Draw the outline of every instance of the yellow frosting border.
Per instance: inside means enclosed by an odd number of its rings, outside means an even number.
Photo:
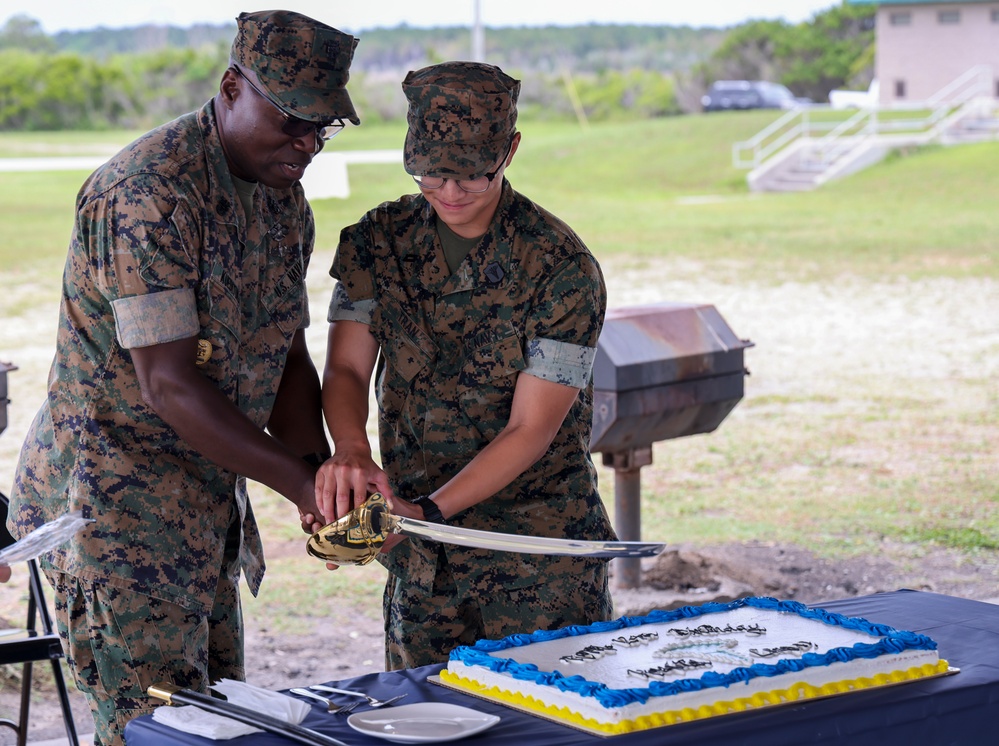
[[[568,708],[549,705],[531,696],[494,687],[488,687],[444,669],[439,674],[441,680],[450,686],[483,698],[508,704],[516,708],[536,712],[551,719],[561,721],[582,729],[614,735],[631,732],[790,702],[829,696],[870,688],[884,686],[949,673],[948,662],[942,659],[935,664],[930,663],[889,673],[831,683],[818,687],[800,681],[788,687],[722,701],[695,709],[687,708],[659,713],[617,723],[603,722],[584,717]]]

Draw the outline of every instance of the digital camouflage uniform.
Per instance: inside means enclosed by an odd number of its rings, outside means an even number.
[[[503,490],[447,522],[455,525],[490,531],[574,539],[610,540],[615,538],[597,490],[596,474],[588,452],[592,407],[590,369],[605,311],[605,287],[597,262],[577,236],[562,222],[517,192],[504,180],[502,198],[491,228],[453,274],[449,271],[437,236],[434,211],[421,194],[383,204],[343,231],[331,273],[338,280],[328,319],[365,322],[381,346],[376,378],[382,465],[399,496],[409,499],[432,493],[460,471],[507,424],[518,374],[525,373],[582,389],[545,456]],[[604,560],[495,552],[410,538],[380,558],[390,571],[384,602],[389,668],[443,661],[451,648],[477,639],[592,622],[611,616]]]
[[[144,693],[151,683],[164,680],[200,690],[221,677],[243,678],[242,630],[237,589],[241,569],[254,596],[265,572],[262,546],[243,478],[214,464],[192,448],[144,401],[129,349],[197,337],[199,370],[261,429],[267,425],[294,334],[309,323],[305,276],[314,245],[314,220],[300,183],[283,191],[256,184],[250,215],[245,215],[219,137],[213,102],[152,131],[125,148],[88,178],[77,198],[76,221],[65,270],[57,346],[46,400],[27,434],[16,473],[8,524],[16,537],[77,508],[96,521],[41,561],[56,589],[57,616],[72,667],[95,712],[97,743],[120,743],[123,722],[154,707]],[[243,16],[232,56],[250,65],[256,58],[243,45],[266,52],[273,25],[264,15]],[[271,57],[270,84],[280,83],[281,69]],[[121,668],[123,654],[135,665],[133,677]],[[286,85],[300,73],[289,68]]]
[[[200,110],[154,130],[122,151],[87,180],[78,197],[76,226],[66,266],[56,354],[47,397],[28,434],[17,469],[11,506],[12,532],[18,536],[69,511],[80,509],[97,521],[42,563],[75,578],[158,598],[205,615],[213,609],[227,534],[234,519],[243,527],[240,561],[251,591],[256,594],[264,571],[262,548],[243,479],[213,464],[191,448],[144,402],[128,349],[197,336],[212,348],[200,370],[262,429],[267,423],[293,334],[308,322],[304,278],[314,239],[313,217],[300,186],[281,192],[257,186],[252,222],[242,214],[219,141],[211,101]],[[124,697],[140,696],[149,682],[108,682],[99,677],[79,683]],[[97,676],[96,665],[86,675]]]

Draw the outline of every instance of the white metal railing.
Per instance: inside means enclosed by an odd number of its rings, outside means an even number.
[[[979,65],[971,68],[935,94],[926,100],[926,107],[931,108],[962,103],[971,99],[990,95],[991,90],[992,68],[987,65]]]
[[[833,111],[829,106],[815,105],[789,111],[749,140],[735,143],[732,148],[733,167],[757,170],[762,164],[783,151],[788,152],[789,145],[803,138],[818,138],[806,146],[809,159],[827,166],[857,149],[865,148],[878,135],[907,132],[922,139],[936,137],[957,121],[982,105],[983,99],[991,99],[992,69],[986,65],[979,65],[971,68],[925,101],[882,109],[877,106],[859,110],[842,121],[813,118],[815,113]],[[879,115],[885,111],[909,110],[929,111],[926,115],[909,118]]]
[[[836,126],[828,133],[809,146],[809,156],[823,164],[828,164],[838,156],[843,150],[842,146],[843,138],[847,136],[854,138],[859,136],[863,138],[877,133],[878,123],[877,108],[859,110],[853,115]]]
[[[733,144],[732,157],[735,168],[754,168],[794,140],[810,134],[810,125],[807,107],[788,111],[749,140]],[[751,155],[747,158],[743,156],[745,152]]]

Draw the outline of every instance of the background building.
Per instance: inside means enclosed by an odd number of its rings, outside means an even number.
[[[999,97],[999,1],[977,2],[966,0],[847,0],[852,4],[873,4],[878,6],[876,17],[876,49],[875,76],[879,83],[881,105],[917,103],[930,98],[975,68],[993,97]]]

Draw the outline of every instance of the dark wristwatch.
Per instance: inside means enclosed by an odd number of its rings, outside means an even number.
[[[418,505],[422,510],[426,521],[445,525],[446,521],[439,508],[433,500],[428,495],[423,495],[416,498],[411,501],[414,505]]]
[[[302,459],[312,466],[318,469],[320,467],[333,455],[329,453],[321,453],[317,452],[302,456]]]

